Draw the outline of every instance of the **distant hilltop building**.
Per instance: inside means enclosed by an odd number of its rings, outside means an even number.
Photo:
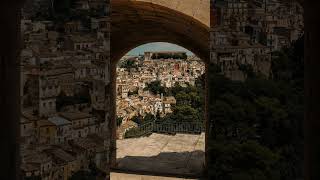
[[[183,51],[156,51],[152,52],[145,52],[144,54],[145,60],[162,59],[187,59],[187,53]]]

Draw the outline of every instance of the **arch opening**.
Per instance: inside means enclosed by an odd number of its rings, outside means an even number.
[[[134,1],[130,1],[130,3],[122,1],[112,1],[111,25],[112,29],[111,46],[111,60],[114,61],[121,58],[128,51],[140,45],[152,42],[168,42],[179,45],[191,50],[202,59],[209,60],[209,26],[207,21],[201,21],[195,17],[190,16],[182,10],[180,11],[161,5],[148,2]],[[208,16],[204,19],[209,18],[210,14],[209,10],[207,10]]]
[[[111,1],[111,33],[112,35],[110,40],[111,62],[111,76],[114,79],[110,82],[116,82],[116,67],[119,59],[132,49],[143,44],[154,42],[166,42],[179,45],[195,53],[199,58],[203,60],[208,64],[210,58],[209,47],[209,25],[210,13],[208,8],[207,14],[204,15],[206,20],[204,21],[187,13],[182,9],[178,10],[170,6],[152,2],[138,1],[130,1],[129,3],[126,1]],[[114,107],[114,112],[111,112],[111,117],[112,121],[111,126],[115,129],[112,131],[111,150],[111,167],[115,168],[117,163],[116,158],[116,113]],[[112,90],[111,103],[116,108],[116,83],[111,84]],[[200,8],[197,0],[192,1],[196,3],[194,7],[198,7],[200,11],[204,8]],[[208,1],[200,1],[204,3]]]
[[[118,64],[112,67],[113,77],[118,77],[114,80],[113,91],[116,98],[114,100],[115,110],[113,118],[114,128],[113,132],[115,140],[117,150],[114,154],[114,164],[113,168],[120,170],[139,172],[143,171],[149,174],[169,174],[175,176],[202,176],[205,164],[205,131],[207,112],[205,108],[208,99],[205,84],[207,78],[205,74],[206,70],[205,62],[186,49],[176,45],[168,43],[158,42],[163,47],[150,43],[142,45],[127,52],[125,56],[119,60]],[[186,121],[173,122],[174,116],[180,117],[184,115],[176,109],[185,108],[179,98],[180,94],[191,95],[187,93],[194,93],[200,99],[201,107],[191,119],[201,115],[199,121],[190,122]],[[190,85],[181,86],[180,92],[170,96],[167,92],[179,89],[176,80],[167,80],[171,73],[176,79],[183,78],[193,78],[198,82],[189,81]],[[173,108],[166,108],[165,104],[161,110],[161,118],[159,111],[155,111],[157,103],[152,103],[158,99],[163,105],[164,99],[173,98],[176,102]],[[151,93],[148,85],[158,81],[160,86],[165,88],[164,93]],[[137,115],[131,116],[126,113],[133,107],[139,107],[135,110]],[[183,156],[188,157],[189,163],[178,158]],[[146,76],[151,75],[151,79],[141,80],[144,75]],[[147,141],[142,141],[139,137],[147,135]],[[189,111],[197,108],[190,104]],[[187,88],[194,89],[195,92],[187,92]],[[132,105],[128,105],[132,101],[139,102]],[[162,168],[163,164],[167,164],[168,168]],[[161,122],[165,120],[167,122],[160,126]],[[127,149],[135,149],[133,152],[127,151]],[[137,66],[127,61],[135,62]],[[188,84],[185,79],[182,83]],[[170,65],[175,70],[171,71]],[[177,134],[169,136],[165,134]],[[179,142],[185,142],[179,146]],[[139,138],[138,139],[128,139],[126,138]],[[162,67],[158,69],[152,67]],[[154,116],[154,120],[149,119]],[[186,74],[182,75],[181,71]],[[163,67],[163,71],[159,70]]]

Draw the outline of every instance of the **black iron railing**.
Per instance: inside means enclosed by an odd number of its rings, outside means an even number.
[[[173,134],[177,133],[192,134],[200,134],[200,133],[205,131],[205,127],[203,123],[199,122],[179,122],[175,123],[161,122],[152,121],[139,125],[138,127],[128,130],[125,134],[125,138],[131,138],[145,136],[149,135],[153,133],[158,133]]]

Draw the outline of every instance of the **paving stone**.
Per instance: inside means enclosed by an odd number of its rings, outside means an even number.
[[[199,175],[202,173],[205,160],[204,145],[205,138],[204,134],[198,135],[182,134],[170,135],[158,134],[154,133],[148,137],[136,138],[120,140],[117,141],[117,161],[118,169],[133,171],[139,171],[155,173],[173,174],[190,175]]]
[[[131,174],[117,173],[113,173],[112,171],[111,176],[111,180],[197,180],[195,179],[189,179],[179,178],[167,177],[155,176],[139,175]]]

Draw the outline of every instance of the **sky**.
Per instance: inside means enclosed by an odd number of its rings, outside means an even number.
[[[182,47],[174,44],[162,42],[157,42],[153,43],[150,43],[139,46],[133,49],[126,54],[129,55],[135,55],[144,54],[145,51],[186,51],[188,55],[192,55],[193,53]]]

